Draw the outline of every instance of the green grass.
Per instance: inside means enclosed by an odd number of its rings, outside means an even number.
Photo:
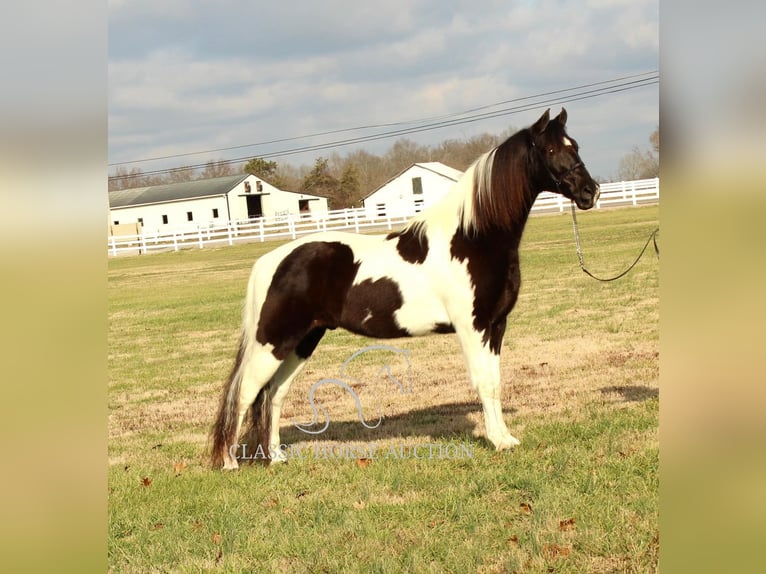
[[[283,440],[304,448],[285,465],[226,473],[209,469],[203,456],[220,386],[235,354],[244,289],[252,262],[276,242],[109,259],[109,565],[116,572],[656,572],[658,551],[658,261],[650,252],[626,278],[605,285],[579,272],[569,217],[547,216],[530,219],[522,248],[522,292],[510,319],[503,350],[504,405],[510,431],[523,441],[513,452],[495,453],[474,426],[481,427],[479,402],[468,386],[453,335],[397,340],[390,344],[410,350],[415,392],[401,404],[392,402],[379,433],[368,437],[379,447],[372,462],[314,456],[313,444],[283,421]],[[596,273],[607,275],[620,271],[634,258],[658,220],[657,206],[582,213],[579,217],[586,262]],[[335,372],[354,351],[372,342],[337,330],[327,336],[292,392],[293,417],[302,421],[307,385]],[[390,446],[426,444],[469,450],[471,456],[438,459],[387,456]],[[364,439],[353,416],[334,418],[323,445],[340,446]]]

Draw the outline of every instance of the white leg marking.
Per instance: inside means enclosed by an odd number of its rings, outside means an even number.
[[[275,455],[271,460],[271,463],[278,463],[287,461],[285,454],[280,450],[280,435],[279,437],[281,410],[284,400],[288,393],[291,385],[296,376],[299,374],[305,364],[306,359],[300,358],[293,352],[287,357],[278,370],[274,377],[273,383],[276,387],[276,391],[273,396],[272,403],[272,415],[270,433],[269,447]]]
[[[472,329],[459,329],[458,334],[465,357],[472,386],[477,390],[482,403],[487,436],[497,450],[509,449],[517,445],[521,442],[511,435],[504,421],[502,412],[500,378],[500,364],[499,355],[492,353],[488,346],[482,343],[480,334]]]
[[[242,365],[243,372],[238,401],[238,408],[236,432],[233,440],[238,440],[244,418],[246,414],[262,387],[267,384],[279,367],[280,361],[274,357],[268,348],[260,348],[253,352],[252,356],[245,359],[246,364]],[[228,451],[224,455],[224,469],[238,469],[238,463],[232,454],[236,454],[236,449],[233,453]],[[236,448],[236,444],[228,445],[227,449]]]

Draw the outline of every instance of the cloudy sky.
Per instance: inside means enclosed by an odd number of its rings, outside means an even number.
[[[147,171],[216,160],[280,154],[307,147],[442,123],[443,127],[410,133],[406,137],[423,144],[528,126],[550,105],[557,114],[563,100],[569,114],[569,131],[580,143],[584,160],[594,175],[609,177],[617,173],[620,158],[636,145],[648,149],[648,136],[659,123],[659,88],[651,73],[659,69],[659,0],[512,1],[466,0],[391,0],[372,2],[343,0],[260,2],[236,0],[109,0],[109,151],[110,173],[120,163],[183,154],[187,155],[126,164]],[[278,163],[311,164],[317,156],[363,149],[380,154],[397,139],[393,137],[327,149],[272,156]]]

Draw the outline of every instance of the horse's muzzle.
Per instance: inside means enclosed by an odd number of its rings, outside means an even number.
[[[596,183],[585,186],[580,194],[575,196],[575,205],[582,210],[587,210],[593,208],[596,204],[600,195],[600,186]]]

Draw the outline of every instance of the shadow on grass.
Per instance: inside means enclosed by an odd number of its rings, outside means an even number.
[[[327,429],[320,434],[311,434],[303,432],[291,424],[281,425],[280,434],[282,442],[286,444],[308,441],[374,441],[415,436],[430,436],[438,440],[448,440],[472,435],[475,428],[475,422],[471,420],[470,415],[482,416],[480,403],[455,403],[436,405],[395,415],[383,416],[379,426],[371,429],[363,426],[359,420],[347,421],[331,421]],[[475,437],[479,442],[492,446],[483,438]],[[516,409],[506,409],[503,414],[512,414]],[[368,423],[377,424],[376,418]]]
[[[638,402],[660,397],[659,396],[659,389],[654,387],[642,386],[610,386],[601,388],[600,391],[604,394],[610,394],[615,393],[620,395],[625,402]]]

